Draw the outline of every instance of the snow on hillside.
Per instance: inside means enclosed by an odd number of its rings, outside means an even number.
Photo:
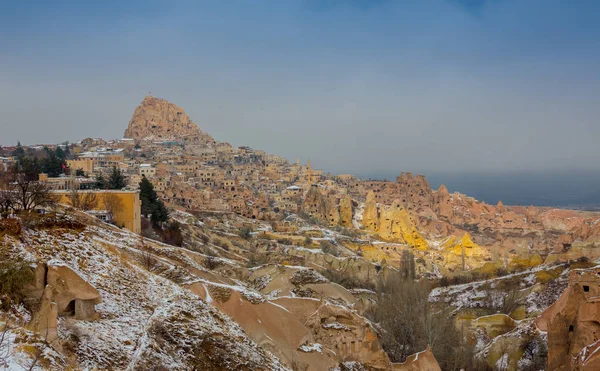
[[[165,368],[182,370],[201,369],[243,368],[271,370],[287,369],[273,355],[265,351],[247,337],[237,324],[192,293],[182,288],[172,281],[147,271],[134,259],[135,251],[134,246],[139,243],[139,236],[107,226],[89,225],[82,232],[61,230],[24,230],[20,239],[5,236],[3,242],[23,250],[30,260],[51,261],[55,265],[66,265],[98,290],[103,302],[95,307],[100,317],[97,321],[83,321],[72,318],[59,318],[59,334],[61,339],[71,339],[79,368],[86,369],[127,370],[144,370]],[[175,255],[175,249],[150,241],[145,241],[150,248],[164,250]],[[24,365],[23,354],[14,351],[8,363]],[[188,258],[185,263],[202,268]],[[177,254],[176,259],[186,259],[185,254]]]

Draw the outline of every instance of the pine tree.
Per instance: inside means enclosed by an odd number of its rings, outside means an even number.
[[[162,201],[158,200],[154,205],[151,215],[151,221],[153,225],[157,226],[168,221],[169,219],[169,212],[168,210]]]
[[[117,168],[118,167],[114,166],[111,174],[108,181],[108,188],[111,189],[115,190],[124,188],[126,185],[124,177],[121,173]]]
[[[142,180],[139,184],[140,194],[140,199],[142,203],[141,209],[142,215],[146,216],[152,213],[153,206],[158,200],[158,196],[151,182],[144,176],[142,176]]]
[[[168,221],[169,219],[169,214],[168,210],[164,204],[159,198],[151,182],[143,175],[142,180],[139,184],[140,194],[140,199],[142,203],[142,210],[141,208],[142,215],[146,216],[150,215],[151,222],[155,226],[157,226]]]
[[[43,147],[47,157],[43,159],[41,164],[42,172],[46,173],[50,177],[57,177],[63,172],[66,165],[64,159],[58,156],[57,155],[57,151],[52,151],[47,147]],[[58,153],[64,154],[62,150]]]
[[[63,149],[59,146],[57,146],[55,150],[55,156],[61,159],[64,159],[65,157],[65,153]]]
[[[106,189],[107,187],[107,182],[103,175],[101,174],[97,176],[95,182],[95,188],[102,189]]]
[[[22,146],[20,141],[18,141],[16,148],[13,152],[12,155],[19,158],[20,159],[24,157],[25,155],[25,151]]]

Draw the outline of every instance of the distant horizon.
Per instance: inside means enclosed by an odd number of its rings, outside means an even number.
[[[413,172],[414,175],[420,174],[425,176],[434,190],[438,189],[441,184],[445,185],[451,193],[458,192],[493,205],[501,201],[506,205],[519,206],[538,206],[579,208],[600,210],[600,172],[592,170],[562,170],[564,171],[536,172],[514,171],[490,172],[446,172],[442,173],[430,172]],[[394,180],[397,175],[385,174],[373,174],[359,177],[369,179]]]
[[[378,172],[389,174],[409,168],[428,173],[448,172],[555,171],[576,166],[600,171],[600,134],[598,97],[600,93],[599,2],[479,0],[390,1],[386,0],[338,0],[240,1],[233,4],[221,1],[184,2],[136,1],[97,3],[71,1],[51,2],[0,2],[0,49],[0,130],[3,144],[72,141],[86,137],[121,138],[134,109],[148,93],[179,105],[202,130],[221,141],[257,148],[290,159],[311,159],[319,168],[359,174]]]
[[[507,205],[562,207],[579,208],[595,210],[600,210],[600,172],[595,170],[577,169],[568,169],[549,171],[533,171],[511,170],[479,172],[472,171],[454,172],[441,172],[400,169],[396,172],[349,173],[361,179],[383,180],[394,181],[402,172],[417,175],[425,175],[433,190],[438,189],[442,183],[447,187],[450,193],[458,192],[493,205],[500,201]],[[313,161],[312,166],[333,175],[346,174],[349,172],[325,170]],[[25,146],[41,146],[63,143],[38,143],[31,145],[21,142]],[[292,164],[296,160],[285,158]],[[69,142],[75,143],[85,138]],[[279,157],[278,153],[268,153]],[[3,147],[16,145],[16,143],[11,145],[2,145]],[[112,138],[112,140],[118,140],[123,138]],[[263,149],[251,147],[256,150]],[[306,160],[300,162],[306,164]]]

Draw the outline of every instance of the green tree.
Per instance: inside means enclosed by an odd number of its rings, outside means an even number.
[[[59,146],[57,146],[54,153],[57,158],[64,159],[65,157],[65,151]]]
[[[101,174],[96,177],[96,178],[94,186],[98,189],[106,189],[108,184],[107,183],[107,179],[106,181],[105,177]]]
[[[39,179],[39,175],[42,171],[41,165],[38,159],[29,157],[23,157],[18,160],[16,166],[15,173],[20,173],[24,174],[25,178],[30,181],[35,181]]]
[[[85,176],[85,173],[83,169],[81,168],[77,169],[76,168],[75,175],[77,176],[81,176],[81,177]]]
[[[58,148],[54,151],[50,150],[48,147],[44,147],[46,157],[41,161],[41,168],[42,172],[46,173],[50,177],[57,177],[64,172],[66,165],[64,158],[57,156],[57,152]],[[64,151],[60,150],[59,154],[64,155]]]
[[[140,199],[142,203],[141,209],[142,215],[148,216],[152,213],[153,206],[158,200],[158,196],[154,188],[152,183],[144,176],[142,176],[142,180],[139,184],[140,194]]]
[[[157,226],[168,221],[170,216],[169,217],[169,212],[168,210],[162,201],[158,200],[158,202],[154,204],[154,206],[151,215],[151,221],[153,225]]]
[[[13,152],[12,155],[17,157],[20,158],[24,157],[25,155],[25,151],[22,146],[20,141],[18,141],[16,148]]]
[[[169,214],[168,210],[164,204],[159,198],[151,182],[144,176],[139,184],[140,194],[140,199],[142,203],[141,212],[146,218],[149,214],[153,225],[157,226],[168,221],[169,219]]]
[[[114,166],[112,171],[108,180],[108,187],[109,189],[113,189],[115,190],[124,188],[126,185],[124,177],[120,171],[121,170],[118,170],[116,166]]]

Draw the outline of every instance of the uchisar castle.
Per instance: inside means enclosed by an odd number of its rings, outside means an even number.
[[[133,113],[122,140],[88,138],[72,144],[4,147],[0,153],[0,369],[42,370],[594,370],[600,370],[600,245],[600,213],[484,203],[460,193],[450,193],[444,185],[434,191],[424,176],[400,172],[395,181],[367,180],[348,174],[327,174],[299,161],[294,162],[248,147],[236,148],[203,132],[178,105],[147,95]]]

